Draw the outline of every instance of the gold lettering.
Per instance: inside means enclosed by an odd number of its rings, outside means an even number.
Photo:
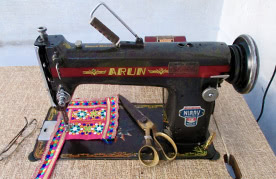
[[[114,68],[110,68],[108,74],[109,75],[113,75],[128,76],[141,75],[145,75],[146,73],[146,68],[133,68],[129,67],[131,68],[118,68],[117,70]]]
[[[116,75],[116,71],[115,68],[110,68],[108,75]]]
[[[126,69],[127,68],[118,68],[118,75],[123,75],[121,74],[125,75]]]
[[[132,72],[132,68],[128,68],[127,75],[135,75],[136,73],[136,68],[134,68],[133,74]]]
[[[141,75],[141,74],[145,75],[146,69],[147,68],[138,68],[137,73],[137,75]]]

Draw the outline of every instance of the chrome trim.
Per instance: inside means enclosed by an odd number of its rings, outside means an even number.
[[[210,76],[210,78],[220,78],[225,80],[225,79],[229,78],[230,75],[213,75],[215,76]]]
[[[247,45],[249,52],[250,53],[246,53],[247,65],[247,69],[248,69],[247,73],[249,73],[249,78],[247,79],[248,81],[246,85],[242,91],[243,94],[248,93],[252,90],[256,83],[259,71],[259,56],[257,47],[252,37],[246,34],[242,34],[235,40],[233,44],[238,44],[242,42],[245,42]]]
[[[212,102],[216,100],[218,98],[219,94],[218,90],[214,88],[210,87],[206,88],[202,93],[202,98],[207,102]]]
[[[69,93],[67,92],[60,86],[58,91],[56,95],[56,98],[58,102],[58,105],[61,107],[66,107],[66,103],[70,102],[71,97]]]
[[[41,73],[43,77],[42,76],[45,86],[46,90],[48,93],[48,95],[50,99],[51,104],[53,107],[57,107],[56,106],[54,102],[50,93],[50,89],[48,85],[47,80],[45,76],[45,75],[42,64],[41,65],[41,61],[39,55],[39,47],[35,46],[35,48],[34,46],[37,58]]]
[[[59,80],[61,80],[61,77],[59,69],[59,62],[58,64],[57,62],[55,67],[58,75]]]
[[[47,30],[47,28],[43,26],[39,27],[38,26],[37,30],[40,34],[40,39],[38,39],[42,42],[47,40],[47,36],[48,36],[46,32]]]

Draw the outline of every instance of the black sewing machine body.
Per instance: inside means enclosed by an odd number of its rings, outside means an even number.
[[[170,130],[176,143],[205,143],[208,129],[209,120],[214,108],[214,102],[206,102],[202,97],[203,90],[209,87],[217,88],[218,84],[221,82],[221,78],[212,78],[211,76],[226,74],[230,69],[231,55],[229,47],[225,43],[213,42],[181,43],[145,43],[143,47],[135,47],[126,45],[119,48],[111,44],[82,44],[81,48],[76,47],[76,45],[66,41],[63,36],[48,36],[48,44],[36,42],[35,45],[39,47],[39,54],[42,66],[53,102],[57,105],[56,94],[60,85],[72,96],[76,87],[81,84],[109,84],[132,85],[157,86],[167,88],[169,95],[166,105],[166,113]],[[184,118],[179,115],[179,111],[186,106],[200,106],[204,111],[204,115],[198,119],[197,125],[192,127],[188,127],[184,125]],[[55,53],[59,63],[60,80],[58,77],[58,73],[56,69],[56,61],[52,58]]]
[[[257,58],[257,49],[254,42],[249,42],[251,36],[241,36],[237,38],[233,45],[228,46],[227,44],[219,42],[160,43],[154,42],[149,43],[137,42],[121,42],[117,45],[112,44],[74,43],[70,43],[61,35],[47,35],[43,41],[41,37],[38,37],[35,43],[38,59],[51,99],[53,105],[59,110],[64,110],[68,104],[70,100],[65,101],[61,107],[60,101],[59,90],[66,91],[69,100],[77,86],[81,84],[109,84],[155,86],[167,88],[168,94],[168,99],[164,107],[163,118],[165,126],[164,130],[172,137],[177,145],[180,154],[183,153],[191,154],[197,146],[201,146],[205,144],[209,136],[208,128],[211,115],[214,111],[215,101],[218,95],[217,89],[226,77],[239,93],[248,93],[254,86],[258,73],[258,58],[248,59],[254,55],[251,49],[255,50]],[[199,156],[201,158],[215,158],[219,156],[212,145],[207,151],[209,155]]]

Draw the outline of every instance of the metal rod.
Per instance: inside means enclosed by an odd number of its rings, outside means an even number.
[[[66,112],[66,108],[65,110],[61,110],[61,111],[65,124],[69,124],[69,120],[68,116]]]
[[[101,3],[97,5],[94,9],[95,10],[92,10],[90,14],[91,20],[92,20],[94,12],[102,5],[106,7],[121,23],[137,38],[139,38],[138,36],[126,23],[113,11],[103,2],[101,2]]]
[[[58,75],[58,77],[61,81],[61,77],[59,69],[59,63],[58,64],[57,62],[55,67]]]
[[[212,115],[216,126],[220,137],[222,140],[223,145],[225,149],[227,156],[227,162],[229,162],[230,156],[230,154],[225,142],[225,141],[221,133],[216,120],[214,115]]]

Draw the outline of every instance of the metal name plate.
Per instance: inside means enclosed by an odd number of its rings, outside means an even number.
[[[57,122],[58,121],[45,121],[41,130],[40,134],[38,138],[39,141],[47,141],[51,138],[50,137],[54,130],[55,126]]]

